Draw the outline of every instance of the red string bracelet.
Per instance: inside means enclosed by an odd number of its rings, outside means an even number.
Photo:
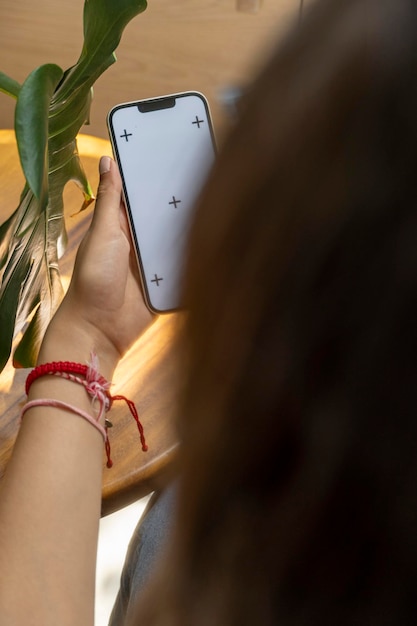
[[[103,411],[109,411],[114,401],[121,400],[125,401],[136,423],[139,433],[142,449],[144,452],[148,450],[144,434],[144,430],[139,418],[137,410],[133,401],[122,395],[118,395],[112,396],[109,391],[111,384],[102,376],[98,373],[98,360],[96,355],[92,354],[91,359],[91,363],[87,365],[71,362],[53,362],[39,365],[31,371],[26,380],[26,394],[28,394],[31,386],[35,380],[46,375],[52,375],[61,377],[83,385],[88,393],[94,400],[98,400],[100,405],[100,409],[97,421],[101,418]],[[106,438],[105,439],[105,447],[107,459],[107,467],[111,468],[113,464],[110,454],[110,444],[108,436],[108,422],[105,427]],[[81,415],[79,409],[72,412]]]

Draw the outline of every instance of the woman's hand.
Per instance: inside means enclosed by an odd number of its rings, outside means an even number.
[[[39,361],[82,359],[84,363],[93,349],[98,355],[102,374],[111,374],[119,359],[154,318],[144,303],[139,279],[136,259],[132,247],[127,220],[122,200],[122,185],[118,169],[114,161],[108,157],[103,157],[100,162],[100,181],[94,215],[90,228],[81,244],[79,249],[69,290],[48,329],[40,352]]]

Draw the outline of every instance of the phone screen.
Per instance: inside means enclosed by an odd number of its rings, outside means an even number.
[[[185,247],[193,206],[215,157],[215,144],[207,101],[200,93],[188,92],[155,99],[118,105],[109,112],[108,123],[113,149],[123,180],[125,200],[137,254],[146,299],[149,307],[156,312],[170,311],[181,307],[180,292]]]

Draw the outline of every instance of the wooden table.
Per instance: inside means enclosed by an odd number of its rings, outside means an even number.
[[[103,485],[103,516],[110,513],[158,488],[167,478],[175,453],[176,437],[173,425],[175,405],[177,367],[172,341],[177,320],[175,315],[161,316],[137,343],[132,348],[119,365],[115,377],[112,392],[125,395],[136,403],[144,429],[149,449],[147,453],[142,452],[136,425],[124,403],[115,403],[111,412],[111,420],[114,425],[109,434],[114,465],[112,469],[104,468]],[[18,432],[21,408],[25,402],[24,385],[28,370],[14,370],[10,362],[0,375],[0,479],[4,473]],[[0,130],[0,224],[4,221],[17,206],[23,182],[13,131]],[[91,219],[91,209],[74,216],[82,202],[82,196],[78,188],[70,184],[64,192],[66,221],[69,237],[68,247],[60,263],[64,285],[69,282],[77,247]],[[80,135],[78,143],[79,151],[90,182],[95,189],[98,181],[98,159],[103,154],[111,154],[110,144],[106,140]]]

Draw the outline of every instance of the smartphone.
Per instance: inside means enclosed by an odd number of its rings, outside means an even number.
[[[207,99],[199,92],[184,92],[150,99],[119,104],[109,112],[107,122],[114,154],[122,177],[124,197],[141,276],[145,300],[149,308],[156,313],[170,312],[181,308],[181,283],[186,242],[194,204],[215,158],[216,151],[214,134]]]

